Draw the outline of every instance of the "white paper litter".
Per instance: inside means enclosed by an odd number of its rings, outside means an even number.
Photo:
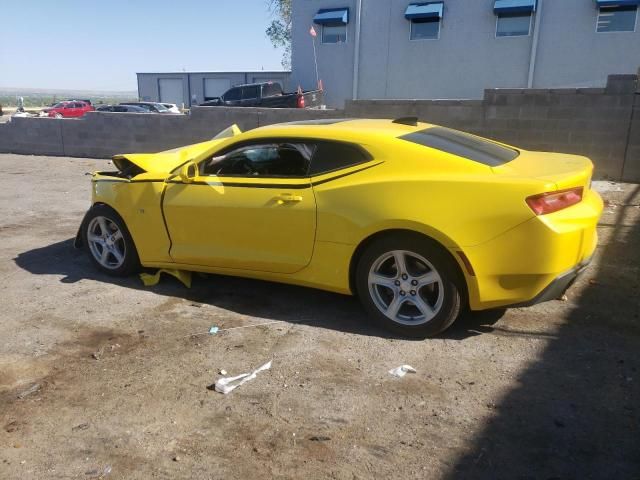
[[[388,373],[392,375],[400,378],[404,377],[407,373],[416,373],[416,370],[412,367],[408,365],[402,365],[391,370],[390,369]]]
[[[217,380],[214,387],[215,391],[220,393],[227,394],[246,382],[256,378],[258,372],[270,369],[272,362],[270,361],[253,371],[249,373],[245,373],[234,377],[225,377]]]

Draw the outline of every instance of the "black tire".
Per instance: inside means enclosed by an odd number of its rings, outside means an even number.
[[[128,276],[139,271],[141,267],[136,247],[125,223],[117,212],[107,205],[99,204],[92,207],[86,215],[81,226],[81,233],[83,245],[92,263],[101,271],[109,275],[121,277]],[[93,248],[89,239],[89,231],[93,221],[98,219],[99,217],[103,217],[117,226],[122,235],[122,239],[117,241],[118,249],[123,253],[121,262],[117,261],[116,257],[112,255],[112,264],[111,268],[106,266],[96,257],[101,247]]]
[[[361,255],[356,268],[355,277],[357,293],[363,306],[372,320],[385,329],[402,336],[413,338],[425,338],[434,336],[448,328],[458,317],[463,305],[463,279],[454,261],[443,247],[432,240],[419,234],[397,233],[374,240]],[[418,255],[431,264],[426,273],[435,270],[439,277],[438,282],[428,286],[408,287],[419,289],[401,293],[406,297],[398,297],[399,290],[404,288],[405,283],[398,287],[373,287],[371,292],[369,284],[369,274],[375,263],[379,263],[382,258],[394,251],[402,251],[417,254],[415,258],[409,254],[403,258],[408,258],[407,265],[413,261],[416,269],[426,264],[417,260]],[[414,298],[430,297],[436,300],[433,306],[439,305],[439,309],[431,319],[417,320],[413,323],[412,314],[420,314],[416,304],[412,304],[410,294]],[[397,321],[384,314],[379,306],[384,300],[385,294],[390,298],[397,298],[406,300],[398,314],[409,311],[405,316]],[[404,281],[399,276],[393,283]],[[381,262],[381,268],[385,268],[385,263]],[[390,257],[388,262],[392,262],[394,258]],[[428,305],[431,299],[426,298]]]

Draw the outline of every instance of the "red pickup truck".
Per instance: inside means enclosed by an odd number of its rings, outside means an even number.
[[[86,112],[95,110],[95,108],[89,103],[82,101],[63,101],[43,110],[49,117],[62,118],[73,118],[82,117]]]

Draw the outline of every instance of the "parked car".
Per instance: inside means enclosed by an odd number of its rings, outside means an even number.
[[[73,98],[65,100],[68,101],[74,102],[79,101],[84,102],[90,105],[92,105],[92,101],[89,99],[82,99],[76,98]]]
[[[277,281],[357,295],[371,318],[396,333],[414,337],[431,336],[449,327],[463,310],[530,305],[560,297],[589,263],[597,243],[596,226],[604,206],[599,195],[589,187],[594,164],[586,157],[565,154],[527,151],[461,132],[404,118],[395,120],[315,120],[272,125],[241,133],[235,125],[210,141],[155,154],[131,154],[112,157],[118,172],[95,172],[92,178],[92,206],[82,221],[75,245],[84,245],[93,264],[104,273],[120,276],[132,274],[142,267],[180,269]]]
[[[149,110],[138,106],[130,105],[100,105],[96,107],[96,111],[107,112],[133,113],[149,113]]]
[[[324,98],[322,90],[301,91],[292,93],[284,93],[280,84],[275,82],[265,82],[263,83],[258,83],[235,86],[227,91],[220,97],[204,102],[199,106],[222,106],[245,107],[284,108],[316,108],[322,106]]]
[[[145,109],[149,112],[156,113],[171,113],[163,104],[155,102],[123,102],[119,105],[126,105],[137,106]]]
[[[73,118],[82,117],[86,112],[96,110],[93,106],[83,101],[64,101],[56,104],[51,107],[42,110],[50,117],[61,118]]]
[[[177,114],[181,114],[182,113],[176,104],[166,103],[162,103],[162,105],[166,107],[170,112],[171,113]]]

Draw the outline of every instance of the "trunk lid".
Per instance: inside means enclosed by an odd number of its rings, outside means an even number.
[[[501,175],[518,176],[537,179],[555,184],[558,190],[582,186],[588,190],[593,170],[593,164],[589,158],[581,156],[567,154],[543,152],[533,152],[521,150],[519,156],[513,160],[500,166],[491,167],[495,174]]]

